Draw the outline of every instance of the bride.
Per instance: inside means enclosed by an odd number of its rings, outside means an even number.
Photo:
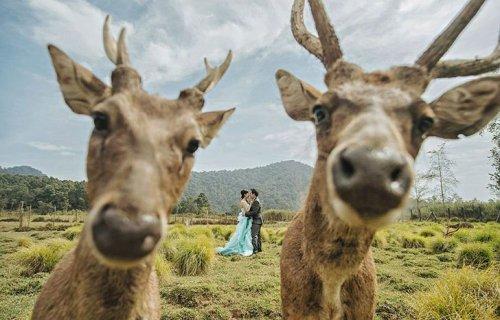
[[[223,248],[220,247],[216,249],[218,253],[222,255],[226,255],[239,254],[243,256],[250,256],[253,252],[253,248],[251,240],[251,235],[252,219],[245,216],[245,213],[248,212],[251,206],[250,196],[250,192],[246,190],[241,190],[241,200],[239,204],[240,209],[241,209],[238,215],[238,222],[235,233],[231,237],[227,243]]]

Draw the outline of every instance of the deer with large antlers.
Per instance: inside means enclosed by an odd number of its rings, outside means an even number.
[[[207,76],[194,87],[181,91],[178,98],[171,100],[146,93],[143,89],[140,75],[131,65],[125,42],[125,29],[123,28],[116,43],[109,31],[109,16],[103,25],[104,46],[107,56],[116,66],[111,76],[112,85],[108,86],[86,69],[73,61],[62,51],[52,45],[48,47],[65,102],[73,112],[90,116],[95,123],[90,139],[87,158],[88,194],[91,209],[76,248],[66,255],[52,273],[37,300],[32,315],[32,319],[160,319],[160,301],[157,278],[154,268],[154,252],[164,232],[167,215],[179,197],[188,180],[194,161],[194,155],[198,148],[207,146],[235,109],[202,113],[204,94],[218,82],[229,66],[232,56],[231,51],[219,67],[211,67],[205,59]]]
[[[329,90],[323,93],[284,70],[277,71],[276,78],[285,110],[292,119],[299,121],[312,121],[315,125],[318,154],[311,185],[303,210],[297,214],[289,227],[284,240],[281,257],[281,292],[283,318],[288,319],[370,319],[374,318],[376,280],[374,263],[370,247],[375,232],[399,214],[407,201],[413,178],[413,161],[426,137],[431,136],[453,139],[474,134],[495,117],[500,108],[500,77],[496,75],[472,80],[452,89],[428,104],[420,97],[432,79],[436,78],[475,75],[497,70],[500,64],[500,46],[496,47],[491,55],[482,59],[445,61],[439,61],[483,4],[485,0],[471,0],[453,21],[417,60],[413,66],[397,66],[385,71],[365,72],[358,66],[343,60],[341,47],[321,0],[309,0],[318,38],[307,31],[303,20],[304,0],[295,0],[292,8],[291,25],[293,34],[298,43],[318,58],[326,68],[325,82]]]

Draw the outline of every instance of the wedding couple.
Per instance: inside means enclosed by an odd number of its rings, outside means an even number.
[[[260,230],[263,222],[261,215],[261,206],[258,196],[259,194],[257,190],[251,188],[251,191],[243,190],[241,192],[241,200],[239,205],[241,209],[238,215],[238,222],[235,233],[231,237],[226,245],[222,248],[217,248],[217,252],[222,255],[228,255],[239,254],[245,256],[249,256],[262,251]]]

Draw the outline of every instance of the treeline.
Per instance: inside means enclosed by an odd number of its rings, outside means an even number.
[[[36,212],[44,214],[58,210],[64,211],[73,210],[87,210],[88,204],[86,199],[85,182],[78,182],[65,180],[44,176],[18,175],[0,173],[0,210],[18,210],[22,204],[25,208],[29,207]]]
[[[408,210],[407,214],[409,219],[422,221],[427,220],[441,220],[470,221],[495,221],[500,222],[500,201],[491,200],[486,202],[475,200],[470,200],[468,201],[460,199],[443,203],[436,199],[431,199],[419,201],[418,206],[415,200]]]

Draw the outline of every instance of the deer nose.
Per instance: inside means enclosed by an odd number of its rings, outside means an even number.
[[[150,214],[138,214],[137,217],[130,218],[122,211],[113,206],[107,205],[98,213],[91,227],[93,242],[100,253],[107,258],[128,261],[136,260],[144,257],[152,252],[161,237],[162,231],[161,222],[157,216]]]
[[[359,146],[355,146],[346,149],[339,153],[333,163],[332,169],[333,181],[337,194],[363,217],[375,217],[386,213],[392,209],[399,207],[403,199],[407,194],[411,185],[412,178],[412,174],[408,160],[402,153],[391,149],[371,149],[367,147]]]

